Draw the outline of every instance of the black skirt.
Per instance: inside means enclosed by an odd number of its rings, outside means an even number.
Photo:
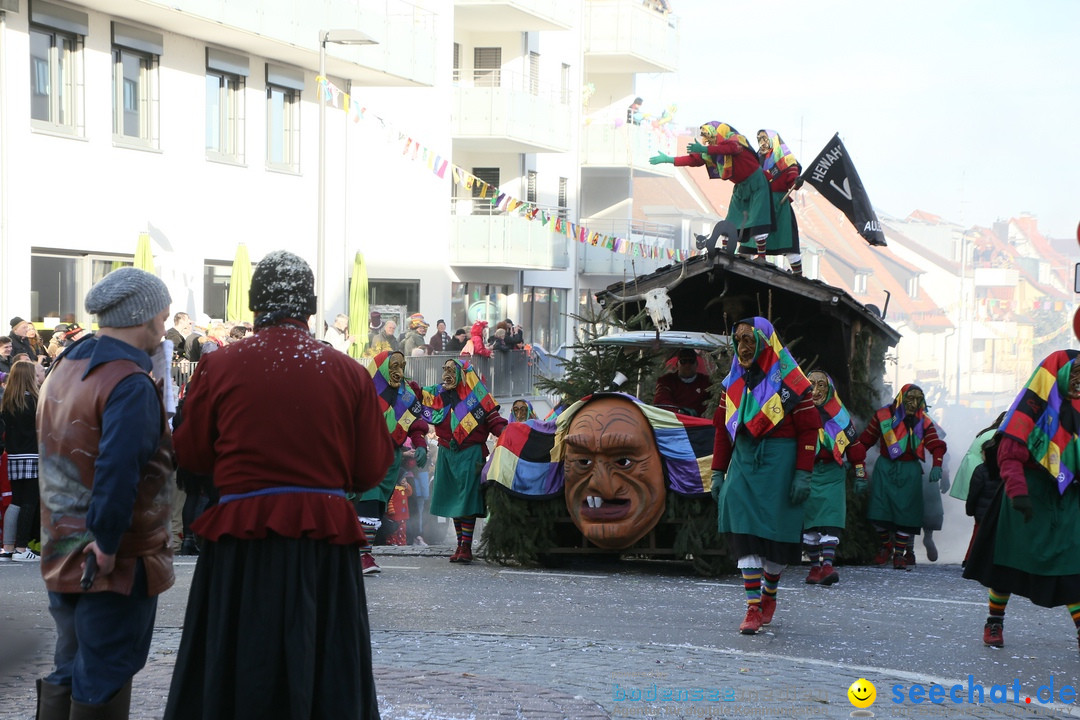
[[[978,526],[963,573],[963,578],[976,580],[989,589],[1026,597],[1039,606],[1050,608],[1077,602],[1080,598],[1080,575],[1051,576],[1031,574],[1015,568],[994,564],[994,555],[1001,505],[1005,500],[1004,483],[999,483],[998,488],[982,522]]]
[[[740,558],[749,555],[757,555],[766,560],[783,565],[799,565],[802,557],[802,541],[791,543],[776,541],[747,534],[727,533],[725,536],[729,553],[736,561]]]
[[[369,624],[358,549],[317,540],[284,538],[273,534],[262,540],[240,540],[230,537],[207,543],[199,557],[188,600],[185,621],[165,713],[166,720],[379,720],[379,714],[372,670]]]

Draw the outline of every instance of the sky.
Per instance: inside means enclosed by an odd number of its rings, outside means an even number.
[[[758,128],[776,129],[806,169],[834,133],[838,131],[879,214],[904,218],[917,208],[964,226],[989,226],[995,221],[1031,212],[1045,236],[1075,239],[1080,216],[1080,106],[1080,47],[1075,40],[1080,23],[1080,1],[1074,0],[868,0],[671,0],[682,30],[678,73],[638,75],[636,89],[646,112],[655,114],[675,102],[675,125],[695,128],[713,119],[731,124],[752,142]]]

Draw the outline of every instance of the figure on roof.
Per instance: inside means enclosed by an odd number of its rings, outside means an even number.
[[[755,248],[760,240],[762,244],[775,227],[768,182],[755,153],[744,136],[725,123],[712,121],[700,126],[700,139],[704,142],[692,142],[687,145],[687,155],[675,157],[660,153],[650,158],[650,164],[673,164],[677,166],[705,166],[711,179],[730,180],[735,185],[725,219],[735,227],[739,242],[748,242]]]
[[[787,256],[792,274],[802,276],[802,268],[797,221],[791,201],[791,193],[802,185],[801,167],[793,154],[776,131],[761,128],[757,134],[759,159],[770,189],[776,227],[766,238],[758,240],[754,246],[743,242],[739,252],[754,253],[758,256],[783,254]]]

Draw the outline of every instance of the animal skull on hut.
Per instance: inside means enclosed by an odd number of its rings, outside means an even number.
[[[671,329],[672,319],[672,302],[668,293],[672,290],[686,277],[686,264],[684,260],[681,274],[672,283],[665,287],[656,288],[640,293],[616,298],[617,302],[624,303],[644,301],[646,310],[652,322],[658,331],[667,331]]]

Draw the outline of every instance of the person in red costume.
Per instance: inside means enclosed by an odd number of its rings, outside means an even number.
[[[692,348],[682,348],[677,355],[678,364],[676,372],[667,373],[658,377],[652,404],[679,413],[699,417],[704,416],[709,397],[710,381],[708,375],[698,371],[698,355]]]
[[[492,357],[492,351],[486,344],[484,336],[489,323],[484,320],[478,320],[471,326],[470,338],[460,353],[461,356],[469,356]]]
[[[923,523],[923,463],[927,451],[932,457],[932,465],[928,477],[929,482],[936,483],[941,479],[943,458],[948,446],[939,436],[936,426],[928,415],[924,394],[919,386],[908,384],[903,386],[893,402],[877,410],[859,439],[859,443],[867,450],[879,443],[880,456],[874,466],[867,516],[879,534],[880,547],[874,561],[876,565],[887,565],[891,552],[893,569],[910,571],[915,556],[905,557]]]
[[[755,253],[759,256],[783,254],[787,256],[793,275],[802,276],[802,268],[797,221],[791,202],[791,193],[802,185],[801,167],[793,154],[775,130],[761,129],[757,134],[759,159],[769,185],[774,212],[775,227],[768,237],[752,246],[747,245],[740,248],[740,252]]]
[[[705,166],[711,179],[729,180],[735,184],[726,218],[736,229],[739,242],[763,243],[775,226],[769,185],[763,172],[756,152],[752,149],[746,138],[729,125],[714,120],[700,127],[700,141],[687,144],[687,155],[675,157],[660,153],[650,158],[650,164],[673,164],[677,166]]]
[[[191,525],[205,541],[191,584],[183,630],[164,717],[169,720],[287,718],[368,720],[380,717],[373,677],[369,627],[359,549],[367,541],[347,492],[370,489],[382,480],[393,458],[393,446],[370,373],[356,361],[312,337],[307,322],[316,309],[313,272],[304,260],[283,250],[267,254],[252,273],[249,299],[255,315],[255,334],[202,358],[188,386],[184,422],[174,436],[179,465],[212,476],[221,498]]]
[[[811,398],[810,383],[767,319],[755,317],[738,321],[733,330],[737,359],[723,383],[724,393],[713,419],[715,435],[710,492],[717,502],[718,531],[724,535],[729,554],[737,558],[747,600],[747,613],[739,629],[742,634],[754,634],[771,622],[776,608],[779,579],[787,565],[800,563],[804,513],[803,504],[811,494],[811,482],[820,418]]]

